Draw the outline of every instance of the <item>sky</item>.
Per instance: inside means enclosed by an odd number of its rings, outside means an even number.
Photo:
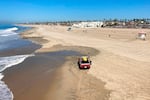
[[[0,0],[0,22],[38,22],[53,21],[82,20],[93,20],[112,19],[116,19],[114,18],[123,19],[142,18],[150,18],[150,0]]]

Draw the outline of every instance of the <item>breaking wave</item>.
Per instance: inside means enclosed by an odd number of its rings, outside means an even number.
[[[17,34],[19,33],[14,32],[18,30],[18,28],[16,27],[12,27],[14,28],[9,28],[1,30],[0,31],[0,36],[8,36]]]
[[[0,57],[0,100],[13,100],[13,94],[6,84],[2,81],[2,79],[4,76],[2,73],[2,71],[6,70],[5,69],[13,66],[23,62],[26,58],[33,56],[35,55],[15,55],[17,56],[4,57]]]

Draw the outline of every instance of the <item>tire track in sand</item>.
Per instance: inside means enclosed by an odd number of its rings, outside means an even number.
[[[68,76],[71,78],[72,82],[72,85],[70,85],[74,87],[70,87],[70,89],[68,91],[69,95],[67,96],[67,100],[108,100],[109,98],[110,91],[106,90],[104,87],[105,83],[98,79],[97,79],[91,75],[88,74],[88,70],[80,70],[75,62],[77,61],[74,59],[73,58],[73,62],[68,62],[68,64],[66,64],[64,68],[65,68],[67,72],[64,73],[69,75]]]

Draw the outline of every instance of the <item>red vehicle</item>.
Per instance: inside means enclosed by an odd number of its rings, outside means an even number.
[[[89,69],[91,66],[91,61],[88,56],[83,56],[79,58],[78,61],[78,65],[80,69]]]

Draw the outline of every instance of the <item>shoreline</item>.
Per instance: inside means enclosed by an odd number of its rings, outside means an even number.
[[[19,29],[15,27],[17,31],[16,35],[12,37],[12,41],[11,42],[7,44],[7,41],[6,44],[6,48],[5,48],[0,51],[1,64],[0,68],[1,67],[0,79],[1,79],[0,83],[1,87],[0,88],[0,92],[2,93],[0,97],[2,99],[6,99],[11,100],[15,97],[14,96],[12,92],[8,86],[4,80],[6,73],[5,75],[6,70],[13,66],[23,62],[24,60],[25,59],[31,56],[32,56],[32,54],[35,50],[40,48],[41,46],[37,44],[33,43],[30,41],[23,40],[20,36],[20,39],[18,34],[21,32],[25,32],[23,31],[30,29],[28,28],[21,28]],[[11,45],[9,48],[10,43]],[[16,38],[14,38],[14,37],[16,36]]]
[[[44,57],[47,59],[50,57],[55,58],[54,55],[57,56],[56,61],[60,57],[64,57],[66,62],[59,66],[54,78],[53,85],[48,84],[48,89],[46,95],[42,94],[46,97],[43,97],[44,100],[48,100],[51,98],[58,100],[62,99],[67,100],[68,98],[82,100],[98,100],[101,98],[107,100],[109,99],[114,100],[123,100],[121,99],[130,100],[137,100],[135,99],[145,100],[145,98],[150,98],[150,93],[149,86],[150,88],[149,82],[150,83],[149,79],[150,73],[149,74],[150,68],[150,52],[149,54],[150,48],[150,30],[146,29],[143,31],[147,32],[147,37],[145,42],[136,38],[137,34],[141,29],[104,29],[100,28],[94,29],[78,29],[72,29],[71,31],[67,31],[68,27],[62,26],[32,25],[32,27],[37,27],[23,35],[25,36],[23,37],[37,40],[43,47],[35,51],[35,53],[39,58]],[[78,56],[73,56],[79,54],[85,55],[89,55],[92,60],[92,67],[88,70],[79,70],[76,64],[77,62]],[[46,68],[50,65],[40,66],[39,71],[46,67]],[[42,62],[38,65],[42,65],[41,63],[45,61],[49,61],[50,60],[39,60]],[[45,40],[40,43],[39,37]],[[37,62],[33,58],[30,62],[34,61]],[[34,69],[30,72],[35,73]],[[47,73],[43,73],[40,75],[45,75]],[[31,92],[35,93],[37,92],[32,92],[35,90],[34,88]],[[41,89],[42,89],[42,85],[39,85]],[[50,63],[49,62],[45,62],[44,64]],[[69,56],[68,54],[74,54]],[[43,80],[47,80],[45,77]],[[40,54],[45,54],[43,56]],[[57,93],[60,95],[58,97]],[[31,64],[27,64],[30,66]]]
[[[54,45],[50,47],[47,49],[43,49],[43,44],[45,44],[52,41],[49,41],[45,39],[43,39],[43,36],[35,36],[31,34],[36,34],[35,29],[36,28],[32,28],[32,29],[27,31],[22,34],[21,35],[22,38],[33,42],[34,43],[41,45],[41,48],[35,51],[35,55],[36,56],[27,58],[24,62],[8,69],[4,72],[5,75],[4,80],[8,85],[14,94],[14,99],[17,100],[25,100],[29,99],[44,100],[48,100],[54,98],[56,99],[54,100],[60,100],[60,98],[66,100],[66,98],[70,98],[79,99],[84,98],[78,93],[84,90],[76,89],[80,87],[78,85],[75,89],[73,94],[71,89],[75,86],[71,82],[70,86],[66,85],[70,80],[74,81],[77,79],[77,75],[81,79],[84,75],[82,74],[84,73],[79,73],[78,68],[73,69],[78,66],[75,64],[71,65],[71,69],[67,66],[69,66],[69,62],[71,63],[76,62],[77,56],[73,57],[71,56],[67,56],[65,57],[66,61],[61,62],[61,63],[65,63],[62,65],[55,65],[56,61],[54,61],[51,59],[54,59],[49,56],[49,54],[44,54],[46,53],[57,52],[65,50],[70,51],[74,51],[82,53],[85,55],[89,54],[91,55],[95,55],[99,52],[95,49],[95,50],[91,48],[85,47],[79,46],[81,47],[75,46],[70,46]],[[91,82],[91,80],[95,80],[97,85],[100,83],[100,88],[96,89],[99,86],[95,87],[96,91],[103,94],[104,95],[96,95],[92,96],[93,98],[99,96],[103,99],[107,97],[107,100],[110,92],[104,88],[104,83],[89,75],[86,73],[83,74],[88,75],[86,76],[91,77],[93,78],[86,78],[86,81],[76,83],[79,84],[85,84],[87,80],[88,81]],[[39,76],[37,72],[39,72],[42,70],[46,70],[42,72],[40,76],[42,78],[37,78],[33,76],[29,76],[33,74],[34,72],[36,76]],[[70,75],[73,73],[67,70],[76,70],[76,76],[74,76],[66,77],[66,75]],[[52,71],[48,71],[46,75],[46,71],[51,69],[52,70],[54,68],[48,68],[51,64],[55,66],[59,66]],[[27,81],[32,82],[24,86],[24,85]],[[59,92],[60,96],[59,99],[56,94]],[[92,88],[93,88],[92,86],[90,91],[88,89],[89,93],[93,91]],[[38,65],[35,65],[32,62],[39,63]],[[58,60],[60,58],[55,58],[55,56],[51,56]],[[49,58],[53,61],[52,62],[48,62],[51,60],[48,60]],[[31,84],[35,84],[36,81],[36,87]],[[39,65],[43,65],[44,68],[41,67]],[[50,81],[46,80],[48,79],[53,79]],[[86,89],[83,85],[82,87],[86,90]],[[72,95],[76,95],[74,97],[70,96]],[[60,87],[58,92],[57,88]],[[32,89],[30,85],[34,87]],[[66,92],[70,90],[70,93]],[[60,63],[60,62],[59,60],[57,63]],[[34,68],[36,67],[35,66],[39,66],[39,67]],[[99,92],[102,90],[104,92]],[[37,80],[32,80],[32,79],[36,79]],[[28,66],[32,66],[31,68]],[[60,80],[62,81],[58,81],[58,79]],[[63,80],[67,80],[66,82]],[[42,81],[43,79],[43,82],[39,82]],[[45,51],[40,51],[43,50]],[[65,77],[61,77],[62,76],[63,76]],[[41,92],[39,91],[42,90]],[[39,94],[38,96],[36,95]],[[99,99],[94,99],[97,100]]]

